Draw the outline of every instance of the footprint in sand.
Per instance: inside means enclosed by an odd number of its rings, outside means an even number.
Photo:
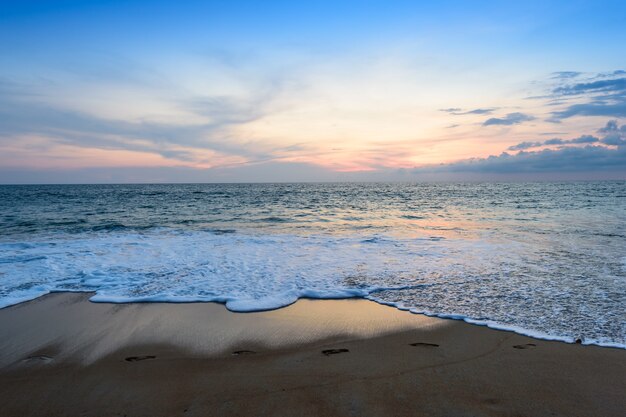
[[[440,346],[438,344],[421,342],[415,342],[417,343],[412,343],[408,344],[411,346],[420,347],[424,347],[435,348]]]
[[[25,358],[21,361],[28,362],[33,362],[31,363],[38,362],[47,363],[52,361],[53,359],[52,357],[45,355],[34,355]]]
[[[320,352],[326,356],[337,354],[350,352],[348,351],[350,350],[342,348],[340,349],[332,349],[322,350],[324,351]]]
[[[156,359],[156,356],[152,355],[144,355],[142,356],[133,356],[127,357],[126,356],[125,361],[132,362],[136,362],[146,360]]]
[[[537,345],[533,343],[530,343],[526,344],[514,345],[513,348],[518,349],[526,349],[535,348],[536,346]]]
[[[240,350],[232,352],[232,355],[238,356],[241,355],[245,355],[256,354],[256,352],[255,351],[247,350]]]

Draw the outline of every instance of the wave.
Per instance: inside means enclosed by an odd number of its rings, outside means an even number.
[[[0,243],[0,307],[5,307],[55,291],[95,291],[92,300],[102,302],[220,302],[233,311],[254,311],[280,308],[302,298],[338,298],[361,297],[415,312],[466,321],[543,337],[569,341],[580,338],[589,343],[622,346],[626,341],[626,329],[617,307],[616,294],[626,294],[625,282],[618,277],[626,268],[623,257],[611,261],[600,254],[575,255],[567,251],[543,250],[519,242],[483,239],[442,238],[435,236],[411,238],[355,233],[347,235],[307,235],[244,233],[231,229],[214,228],[192,231],[158,228],[139,231],[113,224],[105,231],[50,235],[23,242]]]

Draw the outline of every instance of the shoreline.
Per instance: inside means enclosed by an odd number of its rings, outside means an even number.
[[[381,306],[392,308],[401,312],[405,312],[415,315],[444,320],[460,321],[472,325],[484,327],[494,330],[508,332],[538,340],[551,341],[589,346],[626,350],[626,343],[612,342],[604,342],[593,339],[586,339],[583,334],[578,337],[553,335],[512,325],[502,324],[496,321],[475,319],[458,314],[438,313],[419,310],[415,308],[399,306],[395,303],[379,300],[370,295],[347,295],[343,297],[328,297],[330,298],[307,296],[301,296],[291,303],[281,306],[255,310],[232,310],[228,308],[227,301],[187,299],[177,299],[161,300],[152,298],[140,299],[134,299],[127,301],[113,301],[103,298],[92,299],[98,295],[96,291],[65,291],[53,290],[44,294],[31,298],[21,300],[16,303],[0,307],[0,311],[13,308],[23,304],[35,302],[40,299],[61,294],[76,294],[89,296],[87,300],[91,303],[100,304],[127,305],[138,304],[176,305],[195,304],[211,304],[223,306],[229,312],[235,314],[255,314],[281,310],[303,301],[329,301],[360,300],[372,302]]]
[[[325,300],[300,300],[286,308],[254,313],[233,313],[218,303],[140,303],[118,304],[88,301],[89,293],[55,293],[0,310],[0,409],[2,415],[193,415],[337,415],[520,416],[619,416],[626,407],[623,394],[626,390],[626,353],[622,349],[548,341],[450,319],[444,319],[411,313],[363,299]]]
[[[116,331],[115,338],[88,355],[81,351],[83,359],[93,361],[124,344],[160,344],[175,340],[178,347],[191,350],[208,357],[218,354],[239,343],[253,343],[271,350],[298,345],[315,343],[328,339],[365,339],[417,328],[443,327],[449,321],[403,311],[362,298],[336,299],[300,299],[291,305],[277,309],[251,312],[234,312],[227,309],[225,304],[216,302],[140,302],[116,303],[88,300],[93,292],[54,292],[23,303],[0,309],[0,370],[7,362],[7,353],[16,345],[46,346],[51,338],[58,345],[71,345],[76,358],[76,346],[90,346],[103,329]],[[65,322],[62,329],[49,329],[60,321]],[[291,338],[295,331],[301,335],[295,339]],[[28,327],[29,332],[24,332],[23,327]]]

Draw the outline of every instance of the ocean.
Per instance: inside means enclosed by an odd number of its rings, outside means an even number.
[[[0,307],[4,308],[57,291],[93,292],[92,302],[221,302],[231,311],[244,312],[281,308],[301,298],[338,298],[361,297],[418,313],[457,319],[544,338],[626,348],[626,181],[597,182],[467,183],[202,184],[118,185],[0,185]]]

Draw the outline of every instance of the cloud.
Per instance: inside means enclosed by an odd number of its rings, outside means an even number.
[[[626,147],[621,147],[614,149],[602,146],[588,145],[584,147],[565,147],[555,150],[548,149],[532,152],[523,151],[513,155],[505,152],[497,156],[493,155],[486,158],[475,158],[438,166],[415,169],[415,173],[427,172],[442,173],[473,173],[496,174],[527,173],[554,173],[577,172],[591,172],[595,171],[608,172],[618,172],[626,176]]]
[[[507,150],[514,151],[519,151],[543,146],[556,145],[581,144],[587,144],[600,142],[599,138],[589,135],[583,135],[573,139],[568,140],[564,140],[559,138],[554,138],[543,141],[534,141],[536,142],[527,141],[508,147]]]
[[[600,80],[596,81],[563,86],[553,89],[553,94],[563,96],[595,93],[618,92],[622,92],[626,91],[626,78],[616,78],[618,79]]]
[[[609,120],[604,127],[601,128],[596,131],[599,133],[609,134],[620,131],[623,128],[626,132],[626,126],[622,126],[620,130],[617,120]]]
[[[626,140],[623,135],[622,137],[611,136],[604,139],[603,142],[604,143],[608,145],[621,146],[625,146],[626,144]]]
[[[553,131],[549,132],[545,132],[539,133],[539,135],[544,136],[552,136],[565,134],[567,133],[561,132],[556,132]]]
[[[599,140],[598,138],[590,135],[583,135],[579,137],[565,142],[565,143],[580,144],[585,144],[598,142]]]
[[[257,146],[250,140],[233,141],[233,128],[260,119],[266,115],[279,87],[273,87],[248,98],[193,96],[170,103],[187,113],[199,116],[194,123],[174,123],[134,120],[110,119],[75,110],[63,109],[45,101],[45,97],[33,94],[27,86],[0,80],[0,144],[8,144],[20,136],[42,136],[48,138],[51,143],[107,150],[123,150],[152,153],[185,163],[191,162],[206,163],[206,154],[212,152],[253,160],[267,160],[273,157],[271,145]]]
[[[89,148],[110,149],[153,152],[168,158],[176,157],[184,154],[175,152],[168,148],[180,146],[195,148],[199,150],[210,150],[229,154],[250,155],[250,149],[220,139],[227,135],[226,131],[233,123],[245,121],[240,114],[235,120],[228,117],[218,118],[210,122],[201,124],[174,124],[106,119],[80,112],[69,110],[62,110],[36,103],[15,104],[0,111],[0,141],[18,135],[41,135],[51,138],[54,142]],[[181,160],[188,161],[190,153],[187,152]]]
[[[548,96],[544,97],[556,100],[555,105],[567,104],[563,108],[553,111],[548,121],[557,123],[564,119],[576,116],[626,117],[626,77],[622,77],[626,72],[622,70],[618,70],[608,73],[600,73],[586,80],[571,83],[565,78],[565,83],[553,88]],[[578,101],[571,104],[571,100]]]
[[[500,125],[512,125],[522,123],[522,122],[535,120],[535,117],[530,115],[518,112],[513,113],[508,113],[505,117],[501,118],[493,118],[487,119],[484,123],[483,121],[483,126]]]
[[[596,102],[584,104],[578,104],[572,105],[562,111],[557,111],[552,113],[552,117],[548,120],[554,122],[575,116],[594,116],[617,117],[626,117],[626,99],[622,102],[610,104],[602,102]]]
[[[601,138],[591,135],[583,135],[570,139],[553,138],[543,141],[525,141],[509,147],[508,151],[520,151],[515,154],[504,152],[499,155],[492,155],[486,158],[474,158],[447,164],[416,169],[415,173],[463,173],[496,174],[530,173],[537,174],[549,172],[555,173],[596,172],[612,172],[626,177],[626,125],[620,126],[616,120],[609,120],[604,127],[597,130]],[[535,151],[527,151],[529,149],[558,144],[558,149],[546,149]],[[585,145],[583,146],[567,146],[569,145]]]
[[[613,77],[626,75],[626,71],[619,69],[621,70],[616,70],[612,71],[597,73],[594,77],[598,79],[607,78],[613,78]]]
[[[497,109],[495,108],[480,108],[472,110],[471,110],[464,113],[465,114],[477,114],[479,115],[490,114]]]
[[[606,140],[609,136],[602,139],[591,135],[581,135],[583,136],[567,140],[559,138],[554,138],[543,141],[527,141],[508,147],[507,150],[514,151],[521,151],[538,147],[556,145],[585,144],[599,143],[600,142],[611,145],[615,145],[617,143],[607,143]],[[626,128],[623,132],[617,128],[615,123],[615,127],[620,135],[626,135]],[[598,130],[598,132],[605,132],[606,127]],[[606,125],[613,127],[612,120]],[[616,135],[612,131],[609,135]]]
[[[598,129],[598,133],[601,133],[605,135],[602,141],[604,144],[616,146],[626,146],[626,125],[619,126],[616,120],[611,120],[602,128]]]
[[[598,133],[606,134],[607,136],[612,135],[618,135],[621,137],[626,137],[626,125],[619,126],[617,120],[609,120],[603,128],[598,129]]]
[[[562,139],[558,138],[551,138],[553,139],[549,139],[543,142],[543,145],[561,145],[566,143],[566,141]]]
[[[571,71],[560,71],[556,72],[553,72],[551,78],[556,79],[569,79],[577,77],[581,75],[582,74],[581,72]]]
[[[481,115],[490,114],[494,111],[498,109],[494,107],[495,108],[479,108],[471,110],[466,111],[462,111],[464,110],[460,108],[454,108],[440,109],[440,111],[446,112],[453,115],[468,115],[472,114]]]
[[[541,142],[532,142],[526,141],[509,147],[508,150],[515,151],[538,147],[542,146],[544,144]]]
[[[626,138],[623,136],[620,137],[616,136],[611,136],[606,138],[602,141],[604,144],[618,146],[625,146],[626,144]]]

